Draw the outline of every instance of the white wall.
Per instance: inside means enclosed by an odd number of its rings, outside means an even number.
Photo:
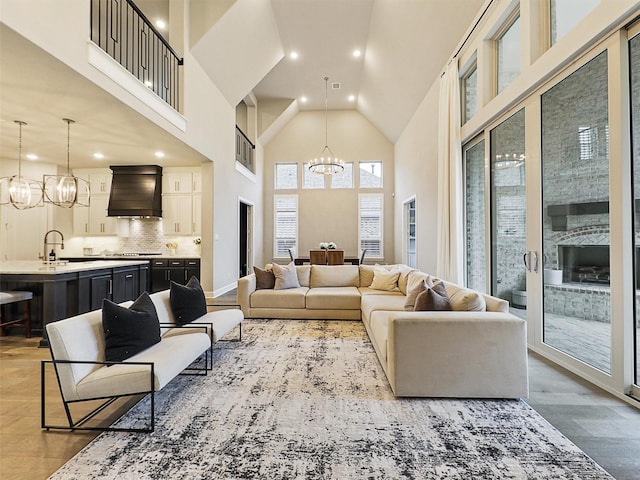
[[[273,139],[265,148],[264,197],[264,261],[271,262],[273,255],[273,194],[299,194],[299,222],[298,226],[299,244],[299,254],[308,253],[308,249],[317,248],[320,241],[332,241],[345,250],[345,255],[359,255],[358,236],[358,191],[354,189],[346,190],[331,189],[305,190],[274,190],[274,163],[298,162],[299,185],[302,184],[302,164],[320,154],[324,146],[325,138],[324,111],[305,111],[297,114]],[[385,232],[384,238],[385,262],[394,262],[393,233],[393,196],[394,176],[393,145],[365,118],[356,110],[328,111],[328,144],[335,154],[346,162],[355,162],[354,170],[358,161],[383,160],[384,189],[362,189],[359,193],[385,193],[384,222]]]
[[[394,229],[396,261],[401,263],[404,242],[403,221],[403,203],[414,195],[416,199],[416,266],[423,271],[434,273],[436,268],[438,177],[437,165],[438,145],[438,118],[439,84],[435,83],[429,91],[395,145],[395,190],[396,194],[394,208],[396,221]]]

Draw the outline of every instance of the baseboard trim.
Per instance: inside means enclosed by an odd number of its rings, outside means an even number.
[[[215,298],[219,296],[223,295],[237,288],[237,281],[232,282],[232,283],[213,291],[213,297]]]

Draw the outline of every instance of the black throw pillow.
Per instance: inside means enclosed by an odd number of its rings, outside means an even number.
[[[182,325],[189,323],[206,314],[207,312],[205,296],[197,277],[192,276],[185,286],[181,285],[173,281],[170,282],[170,304],[176,323]]]
[[[105,336],[105,361],[122,361],[144,350],[160,341],[160,329],[158,316],[154,305],[148,293],[144,291],[129,308],[121,306],[107,299],[103,299],[102,312],[102,324]]]

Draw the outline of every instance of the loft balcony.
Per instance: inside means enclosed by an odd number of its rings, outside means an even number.
[[[91,0],[91,41],[117,62],[149,89],[176,111],[180,109],[179,101],[180,97],[179,85],[180,73],[179,68],[183,63],[183,59],[179,56],[138,7],[130,0]]]

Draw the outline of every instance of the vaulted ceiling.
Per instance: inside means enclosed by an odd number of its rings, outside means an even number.
[[[484,0],[217,0],[191,0],[192,27],[191,52],[232,106],[252,94],[259,101],[277,100],[289,113],[301,110],[323,110],[325,103],[325,76],[329,76],[328,109],[357,109],[394,143],[478,14]],[[170,156],[195,165],[203,160],[202,156],[104,91],[21,37],[0,24],[0,141],[2,158],[17,157],[17,127],[12,120],[38,120],[25,128],[25,135],[37,140],[41,161],[63,165],[66,161],[66,125],[61,119],[69,112],[82,112],[87,121],[72,126],[73,159],[89,159],[97,144],[109,149],[124,163],[139,163],[146,153],[140,140],[174,154]],[[169,0],[137,0],[151,21],[169,16]],[[206,15],[193,15],[199,7]],[[355,49],[362,51],[359,57],[352,56]],[[293,51],[299,55],[295,60],[289,56]]]

